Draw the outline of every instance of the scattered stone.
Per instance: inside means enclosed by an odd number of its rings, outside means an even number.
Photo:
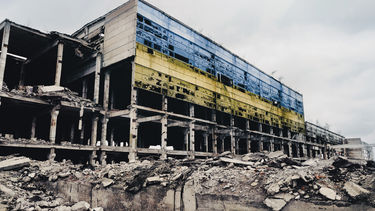
[[[55,211],[70,211],[73,209],[71,207],[65,206],[60,206],[53,209]]]
[[[266,199],[265,199],[263,203],[267,206],[271,208],[272,210],[277,211],[282,209],[286,204],[286,202],[284,200],[280,199],[274,199],[268,198]]]
[[[58,177],[63,178],[65,178],[69,176],[70,174],[69,170],[68,172],[60,172],[58,175]]]
[[[273,151],[275,152],[271,152],[266,156],[271,159],[283,157],[288,157],[281,151]]]
[[[111,179],[105,178],[103,178],[101,184],[102,182],[102,184],[104,188],[109,186],[113,184],[115,182]]]
[[[0,185],[0,192],[1,192],[7,195],[12,197],[16,195],[16,193],[7,187],[1,184]]]
[[[348,194],[351,197],[355,199],[356,198],[362,197],[370,193],[369,191],[356,184],[352,182],[349,181],[344,184],[344,189]]]
[[[282,199],[286,202],[288,202],[294,198],[296,197],[291,194],[287,193],[280,193],[275,195],[274,194],[273,198]]]
[[[155,184],[160,183],[165,180],[163,180],[163,179],[158,176],[154,176],[152,177],[148,177],[146,180],[148,185],[149,184]]]
[[[253,187],[257,186],[259,184],[256,182],[252,182],[251,185]]]
[[[87,211],[90,207],[89,203],[88,203],[84,201],[81,201],[75,204],[71,207],[71,211]]]
[[[231,163],[239,165],[251,166],[255,163],[251,162],[242,161],[235,159],[228,158],[222,157],[220,157],[220,161],[227,163]]]
[[[331,200],[336,200],[336,195],[337,195],[335,191],[329,188],[325,187],[321,187],[319,190],[319,193],[327,198]]]
[[[90,211],[103,211],[105,210],[101,207],[97,207],[95,208],[94,208]]]
[[[267,194],[272,195],[273,195],[279,192],[280,190],[280,186],[276,183],[274,184],[273,184],[270,186],[269,187],[267,190]]]

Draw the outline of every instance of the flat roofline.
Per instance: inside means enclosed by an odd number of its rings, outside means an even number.
[[[345,139],[346,139],[344,136],[329,130],[315,124],[310,122],[306,121],[306,124],[308,124],[312,125],[321,129],[329,132],[336,135],[341,137]]]

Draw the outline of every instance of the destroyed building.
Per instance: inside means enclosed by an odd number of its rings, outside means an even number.
[[[327,158],[335,152],[328,146],[342,143],[345,137],[305,121],[302,95],[193,29],[146,2],[141,0],[131,0],[117,8],[85,25],[71,35],[57,32],[46,33],[6,20],[0,24],[1,44],[0,71],[0,93],[1,101],[0,114],[1,152],[5,154],[20,151],[38,156],[61,159],[69,153],[69,159],[103,163],[114,160],[126,160],[133,161],[143,155],[156,155],[164,159],[168,156],[196,158],[212,156],[229,150],[234,154],[245,154],[251,152],[280,150],[292,157],[298,158],[317,157]]]

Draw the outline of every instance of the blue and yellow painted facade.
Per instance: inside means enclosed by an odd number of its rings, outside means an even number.
[[[149,5],[139,0],[138,5],[138,15],[136,37],[135,76],[135,87],[158,93],[206,107],[280,128],[287,127],[296,132],[304,132],[304,120],[302,95],[292,90],[273,78],[264,73],[210,40]]]

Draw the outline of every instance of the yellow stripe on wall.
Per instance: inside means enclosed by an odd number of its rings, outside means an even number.
[[[244,90],[233,88],[225,85],[218,81],[216,77],[204,71],[200,70],[185,63],[154,50],[149,54],[147,46],[137,43],[135,62],[135,82],[136,87],[162,94],[196,104],[238,116],[254,120],[280,128],[283,126],[289,127],[293,132],[304,132],[304,119],[302,115],[288,109],[275,106],[269,101],[257,95]]]

